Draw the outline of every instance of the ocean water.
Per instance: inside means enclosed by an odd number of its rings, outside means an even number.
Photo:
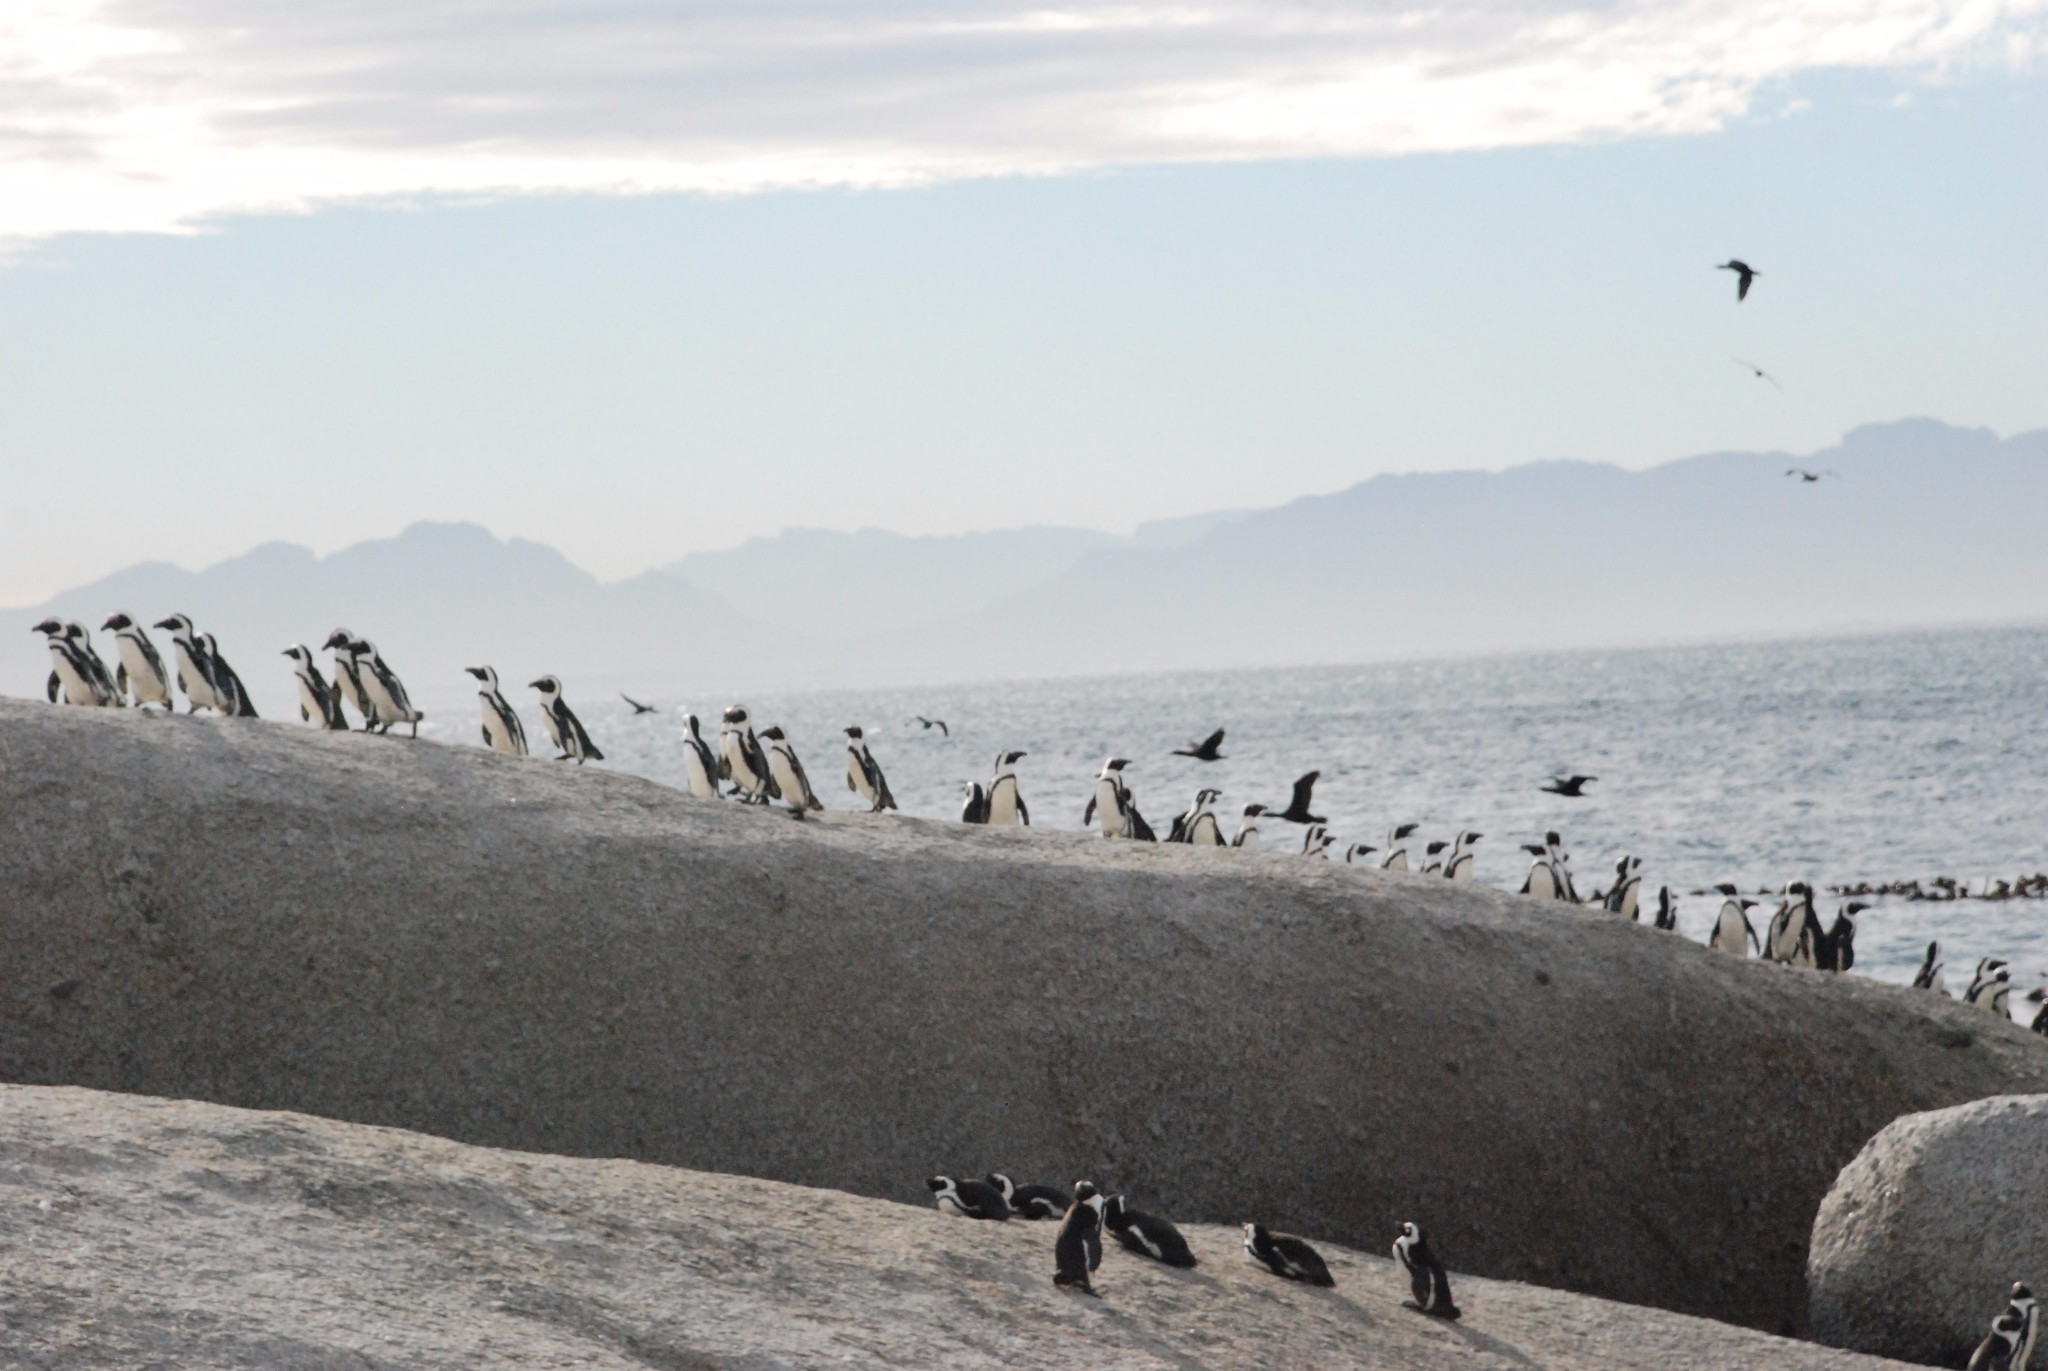
[[[1421,823],[1415,844],[1477,829],[1479,881],[1518,889],[1529,860],[1518,848],[1554,827],[1564,835],[1582,895],[1607,884],[1621,854],[1642,857],[1646,909],[1662,884],[1680,894],[1680,934],[1703,941],[1720,899],[1689,893],[1729,880],[1751,893],[1799,878],[1825,886],[1947,875],[1976,889],[2048,867],[2048,628],[1952,632],[1324,667],[755,695],[745,700],[759,726],[783,724],[827,807],[856,806],[844,783],[844,725],[861,723],[905,814],[957,819],[963,782],[987,777],[999,748],[1026,749],[1018,774],[1036,826],[1076,830],[1103,758],[1121,754],[1140,808],[1162,834],[1203,784],[1221,789],[1227,833],[1247,800],[1283,806],[1296,775],[1319,769],[1314,805],[1338,840],[1380,843],[1395,823]],[[1856,974],[1909,983],[1930,938],[1941,942],[1951,984],[1959,992],[1978,956],[1999,955],[2014,963],[2015,1015],[2033,1017],[2023,992],[2048,983],[2048,900],[1915,902],[1887,897],[1859,918]],[[634,717],[620,702],[574,701],[613,766],[673,785],[682,780],[677,708],[694,709],[713,738],[725,699],[657,700],[661,713]],[[1168,754],[1222,726],[1225,760],[1208,765]],[[1579,801],[1541,793],[1546,777],[1574,771],[1598,776]],[[1299,844],[1300,829],[1267,822],[1267,846]],[[950,735],[913,723],[915,713],[948,721]],[[1817,902],[1827,924],[1839,899]]]

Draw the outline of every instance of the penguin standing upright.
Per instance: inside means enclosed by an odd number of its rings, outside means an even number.
[[[1675,900],[1671,888],[1667,885],[1659,887],[1658,904],[1654,919],[1654,928],[1666,931],[1675,931],[1677,926],[1677,913]]]
[[[205,649],[189,617],[175,613],[152,626],[171,632],[177,684],[188,700],[188,712],[196,713],[201,708],[221,711]]]
[[[988,821],[988,799],[986,790],[979,781],[964,782],[961,821],[966,824],[985,825]]]
[[[1557,899],[1575,904],[1580,903],[1570,865],[1570,856],[1563,844],[1559,832],[1552,830],[1545,833],[1545,850],[1552,869]]]
[[[1946,997],[1950,995],[1943,973],[1943,963],[1940,959],[1939,944],[1932,940],[1928,945],[1924,959],[1912,983],[1913,988],[1931,990]]]
[[[1532,855],[1532,861],[1523,886],[1519,892],[1546,901],[1560,899],[1555,870],[1545,847],[1540,844],[1525,844],[1522,849]]]
[[[1389,832],[1381,857],[1380,868],[1387,871],[1407,871],[1411,868],[1407,841],[1419,828],[1420,824],[1410,823],[1397,826]]]
[[[1419,1311],[1446,1319],[1458,1319],[1461,1312],[1452,1300],[1446,1268],[1431,1248],[1419,1225],[1405,1221],[1393,1246],[1393,1253],[1409,1274],[1413,1298],[1410,1304]]]
[[[1244,1247],[1248,1260],[1276,1275],[1320,1287],[1333,1287],[1335,1283],[1325,1261],[1311,1245],[1297,1236],[1269,1230],[1255,1223],[1246,1223]]]
[[[418,737],[418,724],[425,715],[413,707],[403,684],[372,642],[358,637],[350,646],[360,685],[366,697],[374,707],[379,732],[388,733],[395,724],[404,723],[411,725],[411,737]]]
[[[685,779],[689,793],[697,798],[718,799],[719,763],[711,748],[702,737],[699,717],[689,711],[680,711],[683,734]]]
[[[2038,1302],[2025,1282],[2016,1282],[2011,1288],[2007,1307],[1995,1319],[1988,1334],[1974,1352],[1968,1364],[1968,1371],[2026,1371],[2038,1340],[2040,1310]]]
[[[543,721],[552,741],[559,750],[558,760],[573,760],[580,766],[587,760],[603,760],[603,755],[593,743],[580,720],[566,703],[560,679],[550,673],[532,682],[529,686],[541,693]]]
[[[1636,922],[1639,918],[1640,869],[1641,859],[1625,856],[1617,861],[1615,868],[1615,883],[1604,898],[1603,906],[1606,911]]]
[[[1098,777],[1095,789],[1084,811],[1083,826],[1098,819],[1104,838],[1126,838],[1144,841],[1156,841],[1156,836],[1136,807],[1133,796],[1123,777],[1123,768],[1129,764],[1126,758],[1112,757],[1107,759]]]
[[[1470,848],[1484,836],[1480,832],[1460,831],[1455,836],[1449,856],[1445,860],[1443,874],[1446,879],[1453,881],[1471,881],[1475,874],[1475,855]]]
[[[998,754],[987,790],[987,816],[985,822],[992,826],[1029,826],[1030,820],[1027,806],[1023,800],[1014,768],[1016,763],[1028,754],[1021,750],[1007,750]]]
[[[882,771],[866,744],[862,726],[854,725],[843,730],[848,739],[847,752],[847,786],[868,804],[871,813],[898,808]]]
[[[1756,902],[1740,898],[1736,885],[1724,882],[1715,889],[1725,897],[1708,941],[1708,947],[1743,958],[1750,956],[1752,948],[1761,950],[1760,941],[1745,912]]]
[[[115,635],[117,656],[120,664],[116,675],[116,685],[130,694],[137,707],[156,703],[168,711],[174,708],[169,674],[154,645],[141,625],[125,612],[117,612],[106,620],[102,627]]]
[[[1198,1262],[1185,1239],[1171,1223],[1164,1219],[1128,1208],[1124,1195],[1118,1194],[1105,1197],[1101,1215],[1103,1226],[1125,1249],[1175,1268],[1194,1268]]]
[[[1816,964],[1816,940],[1820,930],[1817,917],[1814,913],[1810,886],[1802,880],[1787,883],[1779,908],[1771,919],[1764,937],[1764,954],[1770,961],[1811,968]]]
[[[1839,910],[1832,926],[1819,938],[1816,949],[1816,969],[1838,973],[1847,973],[1854,966],[1854,939],[1856,931],[1855,916],[1870,907],[1866,903],[1852,901]]]
[[[65,635],[90,674],[102,707],[127,707],[125,688],[119,685],[92,644],[90,634],[81,623],[72,620],[64,625]]]
[[[332,653],[333,685],[345,704],[354,709],[363,721],[363,731],[373,731],[378,723],[375,706],[364,689],[362,678],[364,667],[357,661],[355,645],[359,640],[346,628],[336,628],[322,645]]]
[[[799,812],[806,810],[822,811],[824,807],[810,786],[804,769],[783,729],[777,725],[764,729],[758,737],[767,744],[766,755],[770,772],[785,802]]]
[[[1224,841],[1211,807],[1221,794],[1219,790],[1204,787],[1198,791],[1189,809],[1174,818],[1167,842],[1195,845],[1224,846]]]
[[[735,787],[735,792],[747,802],[764,804],[781,797],[764,752],[752,728],[750,714],[744,706],[735,705],[725,710],[719,744],[719,779],[731,782]]]
[[[1440,839],[1426,844],[1423,863],[1419,874],[1442,877],[1445,859],[1444,854],[1450,844]]]
[[[302,720],[327,731],[347,731],[349,726],[342,712],[339,693],[322,677],[311,651],[301,644],[295,644],[281,654],[292,660]]]
[[[1231,847],[1255,852],[1260,846],[1258,819],[1265,813],[1265,807],[1259,803],[1248,803],[1242,808],[1240,823],[1230,843]]]
[[[76,650],[63,623],[53,617],[36,625],[33,631],[44,633],[53,667],[47,692],[50,702],[87,707],[104,707],[113,703],[100,685],[90,663]]]
[[[205,652],[205,661],[221,713],[230,717],[258,718],[258,713],[242,681],[221,652],[213,633],[200,635],[200,640]]]
[[[1099,1266],[1101,1253],[1101,1216],[1104,1200],[1092,1183],[1080,1180],[1074,1187],[1074,1200],[1063,1217],[1056,1237],[1054,1250],[1056,1266],[1053,1283],[1058,1288],[1094,1296],[1090,1273]]]
[[[494,669],[487,665],[463,669],[480,682],[479,695],[482,736],[487,747],[502,754],[519,757],[529,756],[529,748],[522,722],[516,711],[501,693],[498,676]]]
[[[2010,971],[2006,962],[2000,959],[1988,958],[1981,961],[1971,984],[1964,997],[1965,1002],[1982,1008],[2005,1020],[2010,1020]]]

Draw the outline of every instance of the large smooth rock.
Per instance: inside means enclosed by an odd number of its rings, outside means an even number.
[[[1808,1258],[1813,1333],[1833,1345],[1938,1365],[1962,1366],[2001,1310],[2013,1281],[2028,1281],[2038,1293],[2048,1289],[2048,1095],[2000,1097],[1897,1119],[1879,1132],[1842,1172],[1817,1211]]]
[[[1041,1177],[1103,1177],[1193,1221],[1269,1220],[1377,1250],[1403,1219],[1425,1224],[1457,1267],[1784,1330],[1803,1326],[1805,1245],[1820,1196],[1866,1139],[1898,1114],[2048,1085],[2048,1041],[1966,1008],[1874,983],[1743,963],[1647,928],[1486,890],[1317,862],[845,814],[801,822],[607,773],[399,739],[322,735],[292,725],[0,704],[0,1077],[285,1108],[530,1150],[637,1158],[921,1201],[927,1174],[1005,1165]]]
[[[1400,1308],[1407,1282],[1393,1261],[1324,1243],[1336,1288],[1292,1286],[1247,1264],[1236,1228],[1187,1226],[1198,1267],[1175,1271],[1109,1247],[1096,1278],[1099,1300],[1057,1292],[1050,1283],[1054,1223],[978,1223],[845,1193],[644,1165],[495,1151],[409,1133],[314,1118],[67,1089],[0,1087],[0,1352],[6,1366],[68,1371],[185,1365],[220,1371],[549,1367],[756,1371],[803,1366],[1175,1369],[1288,1366],[1433,1371],[1446,1366],[1687,1371],[1876,1371],[1894,1364],[1687,1317],[1520,1285],[1454,1277],[1464,1319],[1449,1325]]]

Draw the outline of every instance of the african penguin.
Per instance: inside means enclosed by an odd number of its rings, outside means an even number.
[[[1106,1196],[1101,1215],[1103,1226],[1127,1250],[1177,1268],[1191,1268],[1197,1265],[1197,1260],[1183,1237],[1171,1223],[1161,1218],[1128,1208],[1123,1195]]]
[[[66,636],[90,673],[103,707],[125,707],[127,703],[125,689],[107,669],[103,660],[93,646],[88,632],[81,623],[72,620],[63,626]]]
[[[1557,899],[1576,904],[1580,903],[1570,866],[1570,857],[1563,844],[1559,833],[1553,830],[1545,833],[1545,849],[1551,865]]]
[[[1389,832],[1381,857],[1380,868],[1387,871],[1407,871],[1410,867],[1407,839],[1419,828],[1419,824],[1412,823],[1397,826]]]
[[[77,650],[69,636],[65,625],[54,617],[40,622],[32,631],[44,633],[53,666],[50,688],[46,692],[52,702],[87,707],[103,707],[112,703],[100,686],[90,664]]]
[[[1787,883],[1779,908],[1770,921],[1763,939],[1765,956],[1774,962],[1811,968],[1815,965],[1815,935],[1820,927],[1814,914],[1810,887],[1803,880]]]
[[[1756,902],[1740,898],[1736,885],[1724,883],[1715,888],[1725,897],[1708,941],[1708,947],[1747,959],[1753,947],[1760,949],[1760,941],[1745,912]]]
[[[1075,1183],[1072,1202],[1063,1217],[1055,1239],[1056,1270],[1052,1281],[1057,1288],[1095,1295],[1089,1274],[1099,1267],[1101,1256],[1101,1217],[1104,1200],[1090,1181]]]
[[[1982,1008],[2004,1019],[2010,1020],[2010,973],[2007,964],[2001,960],[1986,959],[1965,996],[1965,1002]]]
[[[990,1173],[986,1179],[1002,1196],[1008,1211],[1013,1216],[1028,1220],[1057,1220],[1063,1217],[1069,1202],[1068,1194],[1053,1186],[1038,1184],[1016,1185],[1005,1173]]]
[[[1328,833],[1325,824],[1310,824],[1305,830],[1301,855],[1327,860],[1328,850],[1334,841],[1333,837]]]
[[[214,634],[208,633],[200,636],[199,640],[205,651],[205,661],[221,713],[231,717],[255,718],[259,717],[243,683],[221,653]]]
[[[1447,1319],[1458,1319],[1461,1312],[1453,1303],[1446,1268],[1430,1247],[1422,1230],[1412,1222],[1404,1222],[1393,1246],[1393,1253],[1409,1274],[1413,1299],[1408,1304],[1422,1312]]]
[[[1346,864],[1365,865],[1372,865],[1366,859],[1373,853],[1378,851],[1377,847],[1368,844],[1352,843],[1346,847],[1343,860]]]
[[[303,644],[295,644],[281,654],[292,660],[302,720],[328,731],[346,731],[349,727],[342,713],[339,695],[320,673],[312,653]]]
[[[783,799],[794,811],[812,810],[822,811],[824,807],[811,788],[804,769],[783,729],[777,725],[763,730],[758,737],[768,745],[766,755],[770,772]]]
[[[493,668],[487,665],[463,669],[481,683],[478,692],[481,715],[481,731],[486,747],[509,756],[524,757],[530,753],[522,722],[517,713],[501,693],[498,676]],[[337,700],[337,718],[340,713]]]
[[[1219,790],[1204,787],[1198,791],[1189,809],[1174,819],[1167,842],[1193,845],[1224,846],[1224,840],[1211,807],[1221,794]]]
[[[1127,838],[1145,841],[1156,841],[1155,835],[1136,808],[1131,792],[1123,777],[1123,769],[1129,764],[1128,759],[1112,757],[1107,759],[1098,777],[1094,791],[1084,811],[1083,825],[1098,821],[1104,838]]]
[[[1450,844],[1442,840],[1435,840],[1426,845],[1423,865],[1420,869],[1420,874],[1427,876],[1441,876],[1443,872],[1444,860],[1443,854]]]
[[[1000,1192],[987,1182],[973,1179],[956,1179],[942,1175],[929,1178],[927,1185],[934,1195],[936,1205],[941,1212],[956,1217],[987,1220],[1007,1220],[1011,1213]]]
[[[1248,1260],[1279,1276],[1321,1287],[1333,1287],[1335,1283],[1324,1260],[1306,1241],[1294,1235],[1271,1231],[1255,1223],[1246,1223],[1244,1227],[1244,1248]]]
[[[1676,931],[1677,915],[1675,900],[1670,887],[1666,885],[1660,887],[1654,925],[1657,929],[1665,931]]]
[[[587,760],[603,760],[604,756],[593,743],[580,720],[565,702],[560,679],[550,673],[529,683],[541,696],[543,721],[552,741],[559,751],[558,760],[573,760],[580,766]]]
[[[2025,1371],[2038,1340],[2040,1310],[2038,1302],[2025,1282],[2017,1282],[2012,1286],[2007,1307],[1995,1319],[1988,1334],[1974,1352],[1968,1364],[1969,1371]]]
[[[1944,996],[1950,995],[1943,974],[1943,964],[1940,959],[1938,942],[1930,941],[1924,959],[1912,983],[1912,988],[1932,990]]]
[[[152,625],[171,632],[177,684],[188,700],[188,712],[196,712],[203,708],[219,711],[221,706],[214,688],[205,650],[189,617],[182,614],[175,614]]]
[[[1625,856],[1617,861],[1615,868],[1615,883],[1604,898],[1603,905],[1606,912],[1617,914],[1634,921],[1639,919],[1640,868],[1642,863],[1639,858]]]
[[[843,730],[848,739],[847,752],[847,786],[868,804],[871,813],[897,808],[882,770],[873,758],[865,740],[863,728],[855,724]]]
[[[128,690],[136,707],[157,703],[167,710],[174,709],[169,674],[159,654],[143,627],[125,612],[117,612],[106,620],[102,627],[115,634],[117,655],[120,663],[116,684]]]
[[[719,797],[718,785],[719,763],[711,748],[702,737],[700,721],[694,713],[679,711],[681,715],[684,750],[683,762],[687,787],[691,795],[703,799],[715,799]]]
[[[967,824],[986,825],[988,813],[988,802],[986,790],[979,781],[964,782],[961,821]]]
[[[374,644],[364,638],[351,641],[350,648],[361,688],[374,708],[379,732],[388,733],[395,724],[404,723],[411,725],[411,736],[418,737],[418,724],[425,716],[411,705],[407,691],[396,674],[382,658]]]
[[[345,704],[354,709],[363,721],[363,731],[375,730],[378,722],[375,708],[364,689],[362,680],[363,668],[356,658],[355,645],[359,640],[346,628],[336,628],[322,645],[332,653],[333,685]]]
[[[1554,900],[1561,897],[1557,883],[1555,871],[1546,848],[1539,844],[1525,844],[1522,849],[1533,856],[1527,877],[1520,893],[1532,896],[1540,900]]]
[[[1470,881],[1475,877],[1475,854],[1471,851],[1472,846],[1484,836],[1478,832],[1461,831],[1456,834],[1449,856],[1445,860],[1443,874],[1446,879],[1454,881]]]
[[[987,823],[993,826],[1030,826],[1028,808],[1022,798],[1014,768],[1016,763],[1028,754],[1021,750],[1007,750],[997,755],[994,770],[987,789]]]
[[[1257,820],[1265,811],[1265,807],[1258,803],[1248,803],[1242,809],[1240,822],[1230,844],[1234,848],[1255,851],[1259,846],[1259,829]]]
[[[1832,926],[1819,938],[1816,950],[1816,969],[1838,973],[1847,973],[1854,966],[1854,939],[1856,931],[1855,915],[1869,908],[1865,903],[1852,901],[1839,910]]]
[[[735,792],[748,803],[764,803],[782,797],[765,755],[751,725],[749,712],[742,706],[735,705],[724,711],[718,751],[719,760],[718,777],[735,785]]]

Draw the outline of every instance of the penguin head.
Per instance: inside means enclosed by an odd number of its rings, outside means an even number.
[[[1418,1225],[1412,1222],[1404,1222],[1401,1226],[1401,1237],[1409,1243],[1418,1245],[1423,1242],[1423,1234]]]
[[[53,616],[34,626],[31,631],[40,632],[48,636],[55,636],[64,633],[64,625]]]
[[[1085,1203],[1099,1198],[1099,1189],[1092,1181],[1082,1180],[1075,1183],[1073,1189],[1074,1198],[1077,1203]]]
[[[991,1172],[985,1178],[987,1182],[1001,1193],[1006,1203],[1011,1201],[1015,1191],[1015,1184],[1005,1173]]]
[[[927,1187],[935,1194],[957,1193],[957,1184],[952,1178],[944,1176],[935,1176],[928,1179]]]
[[[1394,833],[1395,839],[1406,839],[1419,829],[1420,823],[1408,823],[1397,827]]]
[[[552,675],[545,675],[529,683],[531,688],[535,689],[545,696],[558,696],[561,692],[562,688],[560,680]]]
[[[1248,1252],[1258,1253],[1268,1250],[1271,1244],[1269,1233],[1262,1225],[1248,1222],[1243,1225],[1244,1233],[1244,1246]]]
[[[129,615],[123,612],[116,612],[103,623],[102,628],[109,631],[117,632],[134,627],[134,621]]]
[[[156,622],[153,626],[189,639],[195,626],[189,617],[182,614],[173,614],[162,620]]]
[[[1714,887],[1715,891],[1730,899],[1738,896],[1738,888],[1732,883],[1721,883]]]
[[[2015,1302],[2033,1299],[2030,1287],[2024,1282],[2015,1282],[2011,1290],[2010,1298]]]
[[[1103,770],[1107,772],[1121,772],[1129,763],[1129,759],[1113,756],[1106,760]]]
[[[858,725],[844,727],[843,732],[848,738],[857,743],[863,740],[864,734],[862,727]]]
[[[1427,855],[1434,856],[1438,854],[1450,844],[1443,841],[1439,840],[1428,843],[1425,850]]]
[[[324,649],[345,651],[350,649],[355,637],[345,628],[336,628],[325,641],[323,645]]]
[[[1255,818],[1266,813],[1266,808],[1262,803],[1247,803],[1243,808],[1242,813],[1246,819]]]
[[[1113,1228],[1120,1227],[1126,1209],[1125,1198],[1121,1193],[1103,1197],[1100,1208],[1105,1224]]]
[[[1845,917],[1852,917],[1870,908],[1867,903],[1853,901],[1846,905],[1842,912]]]
[[[1022,750],[1011,750],[1002,754],[1002,765],[1011,766],[1029,754]]]
[[[1354,843],[1348,847],[1345,856],[1345,861],[1349,863],[1378,850],[1375,846],[1364,844]]]
[[[1546,844],[1550,847],[1556,847],[1561,846],[1561,836],[1556,830],[1546,831],[1545,840]]]
[[[301,665],[307,665],[310,661],[310,653],[303,645],[295,644],[280,653]]]
[[[745,707],[737,705],[726,708],[722,715],[722,720],[726,725],[737,728],[748,727],[750,720],[749,713]]]
[[[679,709],[682,726],[687,735],[693,738],[699,736],[701,728],[700,720],[694,713]]]
[[[496,691],[498,684],[498,680],[494,669],[488,666],[465,668],[466,673],[471,675],[491,690]]]

